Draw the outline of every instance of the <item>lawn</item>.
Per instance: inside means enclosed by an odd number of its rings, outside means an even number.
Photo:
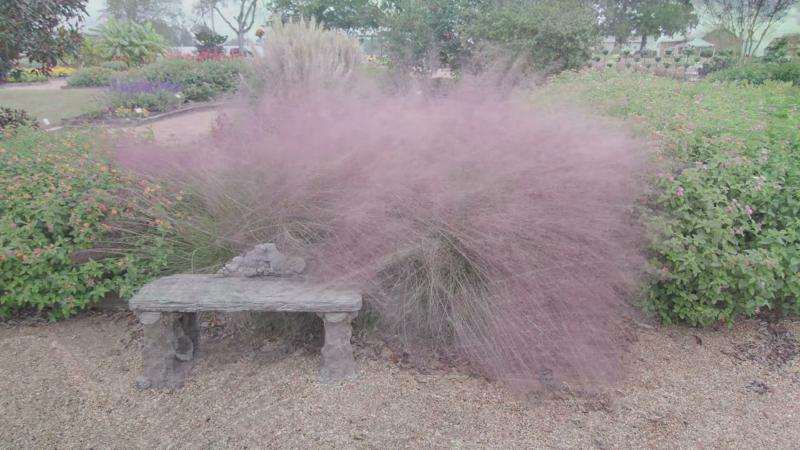
[[[100,107],[97,99],[101,89],[45,89],[3,88],[0,92],[0,106],[23,109],[39,119],[47,118],[52,125],[58,125],[62,119],[74,117],[94,110]]]

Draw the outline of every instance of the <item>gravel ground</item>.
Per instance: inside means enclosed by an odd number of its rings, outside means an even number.
[[[800,365],[796,357],[800,322],[783,321],[775,334],[762,321],[748,320],[731,329],[702,331],[682,328],[643,329],[629,356],[629,377],[607,393],[589,398],[550,397],[522,404],[498,384],[452,372],[425,374],[395,365],[390,359],[358,358],[360,377],[354,384],[324,386],[315,382],[319,354],[301,349],[275,358],[278,342],[258,342],[251,338],[204,335],[202,354],[185,388],[170,392],[137,391],[133,383],[141,364],[139,330],[130,314],[92,314],[54,324],[0,324],[0,448],[505,448],[797,448],[800,436]]]

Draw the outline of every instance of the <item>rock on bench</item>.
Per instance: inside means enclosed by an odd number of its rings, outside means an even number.
[[[309,285],[300,281],[270,277],[248,278],[207,275],[175,275],[156,280],[142,288],[130,301],[130,307],[138,316],[144,328],[143,358],[144,362],[143,374],[136,383],[142,388],[173,388],[181,385],[198,348],[199,327],[197,313],[210,311],[221,312],[313,312],[323,319],[325,329],[325,341],[322,351],[320,377],[322,382],[345,380],[355,378],[355,365],[351,343],[352,330],[351,323],[362,306],[362,296],[357,292],[328,289]]]

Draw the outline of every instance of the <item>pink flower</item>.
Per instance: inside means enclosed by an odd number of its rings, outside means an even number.
[[[748,215],[752,216],[753,212],[753,209],[748,205],[747,207],[746,205],[745,211]]]
[[[683,187],[681,186],[679,187],[678,187],[675,193],[675,195],[679,197],[683,197],[685,193],[685,191]]]
[[[94,279],[90,279],[92,278],[88,279],[86,283],[87,285],[87,286],[91,287],[95,286],[95,282]]]
[[[761,307],[756,307],[755,310],[755,314],[758,315],[762,313],[762,311]]]
[[[738,235],[744,235],[744,227],[739,227],[735,229],[735,234]]]

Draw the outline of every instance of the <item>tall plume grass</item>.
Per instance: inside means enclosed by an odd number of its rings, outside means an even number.
[[[269,90],[274,94],[289,89],[302,88],[306,89],[323,87],[332,83],[339,83],[352,77],[356,69],[363,59],[363,54],[359,43],[340,31],[326,30],[313,19],[309,21],[290,22],[284,23],[276,19],[265,37],[264,55],[260,60],[259,67],[262,71]]]
[[[630,315],[636,310],[627,303],[635,293],[639,267],[645,266],[640,250],[641,232],[632,213],[645,166],[639,146],[614,127],[573,110],[534,110],[521,95],[500,95],[486,89],[487,84],[469,84],[434,97],[415,94],[387,94],[366,82],[318,89],[291,88],[280,95],[266,95],[256,104],[244,104],[216,129],[212,139],[177,148],[138,143],[119,146],[119,163],[146,176],[173,181],[187,191],[194,217],[171,217],[182,233],[176,239],[191,243],[189,250],[210,255],[233,254],[261,242],[276,242],[283,251],[307,257],[309,282],[336,287],[355,287],[379,316],[379,331],[404,337],[405,342],[458,352],[480,373],[506,381],[521,390],[567,385],[584,390],[618,379]]]

